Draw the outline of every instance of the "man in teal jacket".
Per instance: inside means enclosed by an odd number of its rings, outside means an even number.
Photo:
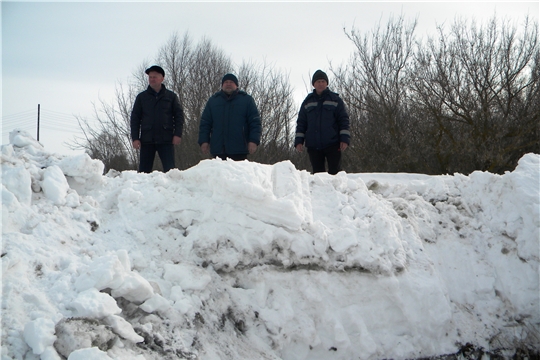
[[[246,160],[248,154],[253,154],[260,143],[261,129],[261,121],[257,107],[252,97],[244,91],[238,89],[238,78],[232,74],[227,74],[223,77],[221,90],[210,97],[201,116],[198,142],[204,154],[210,154],[214,157],[218,157],[224,160],[230,158],[237,161]]]

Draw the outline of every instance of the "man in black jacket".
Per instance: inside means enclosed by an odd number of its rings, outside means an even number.
[[[326,171],[325,161],[328,165],[328,173],[334,175],[341,171],[341,154],[348,146],[350,142],[349,117],[343,101],[337,93],[331,92],[328,88],[328,77],[323,71],[318,70],[313,74],[312,83],[314,90],[305,99],[302,104],[298,115],[296,131],[295,144],[297,151],[302,152],[305,144],[314,173]]]
[[[238,78],[233,74],[226,74],[221,81],[222,86],[221,90],[210,97],[207,102],[201,117],[198,142],[202,152],[225,160],[229,158],[236,161],[246,160],[248,154],[253,154],[260,143],[261,129],[261,121],[259,113],[253,98],[244,91],[238,89]]]
[[[177,95],[172,91],[168,90],[163,84],[165,73],[161,66],[153,65],[144,72],[148,75],[149,87],[137,95],[131,115],[131,136],[134,149],[140,149],[140,157],[139,172],[149,173],[152,171],[155,154],[157,152],[162,162],[164,173],[175,167],[174,145],[180,145],[184,120],[184,114]]]

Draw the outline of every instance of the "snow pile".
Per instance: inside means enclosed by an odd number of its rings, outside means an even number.
[[[540,351],[539,264],[539,154],[524,155],[515,171],[502,176],[481,172],[465,175],[430,176],[413,174],[316,174],[298,171],[287,161],[272,165],[207,159],[189,170],[147,174],[110,172],[102,176],[103,164],[86,156],[62,157],[50,153],[24,131],[12,131],[9,144],[2,146],[2,359],[352,359],[408,359],[456,353],[468,343],[494,355],[511,356],[518,350]]]

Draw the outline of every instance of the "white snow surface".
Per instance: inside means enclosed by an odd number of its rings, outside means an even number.
[[[205,160],[190,169],[142,174],[132,171],[103,173],[103,164],[84,155],[71,157],[50,153],[25,131],[13,130],[9,144],[1,146],[2,195],[2,360],[11,359],[311,359],[415,359],[455,353],[468,343],[492,353],[511,357],[518,348],[540,351],[539,227],[539,154],[524,155],[515,170],[501,176],[485,172],[436,176],[416,174],[312,174],[297,170],[288,160],[269,166],[246,161]]]

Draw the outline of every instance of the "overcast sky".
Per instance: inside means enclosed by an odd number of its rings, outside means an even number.
[[[499,17],[507,17],[519,25],[527,14],[538,21],[539,2],[320,2],[89,2],[2,2],[2,144],[8,143],[8,134],[16,124],[36,136],[37,105],[41,107],[41,123],[40,140],[51,152],[70,153],[63,143],[72,139],[77,127],[74,115],[91,118],[93,114],[92,104],[101,100],[112,101],[117,83],[127,83],[135,69],[146,60],[152,63],[159,50],[175,32],[181,35],[188,31],[196,44],[203,36],[209,39],[239,64],[245,59],[260,63],[264,61],[287,73],[299,99],[303,98],[312,73],[318,69],[328,71],[330,61],[336,65],[346,62],[354,50],[352,43],[345,37],[343,29],[354,28],[365,33],[386,22],[390,16],[398,17],[402,13],[407,21],[418,17],[417,36],[434,35],[436,24],[451,23],[457,17],[485,21],[495,14]]]

